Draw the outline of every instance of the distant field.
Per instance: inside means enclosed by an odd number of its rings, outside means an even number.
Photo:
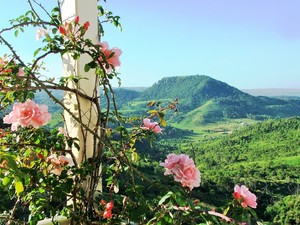
[[[246,119],[229,119],[215,123],[209,123],[201,125],[194,125],[191,123],[182,124],[174,123],[170,124],[173,126],[180,129],[186,129],[191,130],[196,134],[190,137],[193,141],[200,141],[204,139],[209,139],[214,137],[221,136],[225,134],[229,134],[236,130],[240,129],[248,125],[256,123],[258,121],[244,118]]]
[[[299,96],[300,98],[300,89],[293,89],[275,88],[272,88],[268,89],[242,89],[241,91],[245,92],[246,93],[250,94],[254,96]]]

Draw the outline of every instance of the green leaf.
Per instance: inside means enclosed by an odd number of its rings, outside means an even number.
[[[169,191],[166,195],[161,198],[158,204],[159,205],[163,204],[165,201],[173,195],[173,192]]]
[[[15,30],[14,34],[16,38],[17,36],[18,38],[19,31],[20,30]]]
[[[2,181],[3,186],[7,186],[11,181],[11,178],[7,177],[4,177],[4,179]]]
[[[24,190],[24,187],[22,183],[22,182],[17,180],[16,182],[15,180],[15,189],[18,196],[21,192],[25,191]]]
[[[40,51],[41,49],[42,48],[38,48],[34,53],[34,57],[36,57]]]
[[[167,124],[166,121],[162,118],[161,117],[160,122],[161,126],[166,127]]]
[[[152,114],[156,114],[157,112],[157,110],[150,110],[146,113]]]
[[[85,72],[87,72],[91,69],[90,68],[89,64],[85,64],[84,69]]]
[[[92,61],[89,63],[87,64],[91,67],[89,68],[95,68],[99,65],[94,61]]]
[[[53,34],[56,34],[58,30],[57,28],[54,28],[51,30]]]
[[[138,160],[138,154],[135,152],[133,152],[131,156],[133,162],[137,162]]]
[[[120,126],[115,129],[115,130],[120,132],[126,130],[123,126]]]

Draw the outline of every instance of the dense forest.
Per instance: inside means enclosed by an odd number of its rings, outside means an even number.
[[[217,207],[222,207],[232,196],[224,193],[231,193],[234,184],[245,184],[258,195],[258,207],[257,212],[260,218],[273,224],[300,224],[300,210],[300,175],[300,117],[294,117],[282,119],[271,119],[248,126],[231,134],[212,139],[208,138],[200,141],[194,142],[189,138],[190,132],[188,131],[176,134],[178,130],[174,129],[168,129],[168,133],[172,135],[171,141],[165,137],[161,139],[155,148],[151,148],[149,144],[146,150],[144,142],[139,149],[143,149],[141,153],[144,157],[158,161],[162,160],[165,155],[172,152],[185,153],[193,156],[202,173],[202,184],[198,191],[199,198],[204,202]]]

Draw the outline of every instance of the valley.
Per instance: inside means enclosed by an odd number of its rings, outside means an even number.
[[[147,142],[137,142],[135,147],[140,160],[136,165],[151,174],[162,169],[157,165],[170,153],[184,153],[193,157],[202,175],[202,180],[200,188],[196,189],[193,195],[212,208],[222,209],[231,196],[232,191],[235,184],[245,184],[258,195],[258,205],[257,211],[258,217],[271,224],[297,224],[295,218],[300,218],[300,195],[300,97],[283,95],[277,97],[255,96],[241,91],[227,84],[202,75],[174,77],[164,78],[148,88],[139,90],[118,88],[114,90],[117,103],[120,113],[124,116],[135,116],[141,118],[146,118],[150,109],[147,105],[150,100],[159,101],[165,104],[178,98],[178,113],[169,112],[164,116],[168,126],[163,127],[162,135],[157,136],[154,146]],[[40,104],[47,104],[52,115],[52,121],[48,126],[49,130],[63,125],[61,117],[62,110],[52,102],[51,103],[45,93],[37,93],[36,100]],[[52,91],[60,101],[63,97],[63,92]],[[106,106],[100,98],[100,105],[105,108]]]

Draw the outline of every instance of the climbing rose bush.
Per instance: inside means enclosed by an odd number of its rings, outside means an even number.
[[[82,24],[78,16],[71,17],[63,22],[60,10],[62,1],[58,0],[57,6],[49,12],[35,0],[28,0],[29,11],[11,22],[11,27],[0,31],[0,43],[5,45],[12,52],[0,58],[0,107],[13,110],[3,118],[5,124],[11,124],[10,129],[0,129],[0,188],[6,192],[13,203],[7,209],[9,216],[0,216],[8,224],[14,223],[35,225],[40,221],[46,224],[62,216],[72,224],[145,224],[149,225],[200,224],[205,221],[221,224],[226,221],[241,224],[249,218],[249,211],[256,206],[256,198],[244,185],[235,187],[234,200],[223,213],[203,207],[199,194],[201,179],[201,174],[193,159],[185,154],[169,154],[160,166],[155,162],[150,162],[151,158],[140,152],[142,143],[153,145],[167,124],[164,118],[167,110],[177,112],[178,98],[166,105],[158,101],[151,101],[147,104],[146,115],[130,117],[119,114],[111,82],[113,78],[119,79],[116,69],[121,65],[120,57],[122,52],[118,47],[110,48],[107,42],[101,41],[93,41],[85,37],[91,24],[87,21]],[[27,63],[1,34],[14,30],[16,36],[28,26],[36,27],[36,39],[41,40],[39,44],[44,45],[33,53],[34,59]],[[74,63],[84,55],[89,59],[84,65],[78,64],[84,68],[80,73],[70,65],[65,74],[56,80],[43,74],[43,60],[54,53]],[[39,105],[32,100],[37,90],[42,90],[65,112],[61,119],[64,123],[64,128],[42,127],[48,124],[51,118],[47,105]],[[100,40],[104,36],[102,21],[110,22],[120,28],[119,18],[98,5],[100,19],[98,24]],[[86,93],[81,82],[91,79],[93,83],[88,87],[94,92],[90,95]],[[53,90],[64,91],[65,95],[60,99],[51,94]],[[86,110],[79,99],[83,99],[90,108]],[[42,10],[46,16],[36,14]],[[163,176],[173,176],[174,181]],[[94,118],[91,112],[98,114]],[[99,94],[98,89],[104,90]],[[87,74],[92,69],[92,73]]]
[[[165,167],[166,170],[164,174],[167,175],[174,175],[174,180],[181,183],[183,187],[189,187],[191,191],[194,187],[199,187],[201,179],[200,172],[196,166],[195,165],[193,159],[189,158],[189,156],[184,154],[177,155],[175,154],[169,154],[166,159],[165,162],[160,163],[161,166]]]
[[[50,120],[51,119],[51,115],[48,111],[48,106],[46,105],[42,105],[40,106],[33,101],[29,99],[28,99],[23,103],[18,102],[13,105],[13,111],[11,112],[3,118],[4,123],[11,124],[11,129],[12,131],[16,131],[19,126],[23,127],[27,127],[31,126],[35,128],[46,125]]]

